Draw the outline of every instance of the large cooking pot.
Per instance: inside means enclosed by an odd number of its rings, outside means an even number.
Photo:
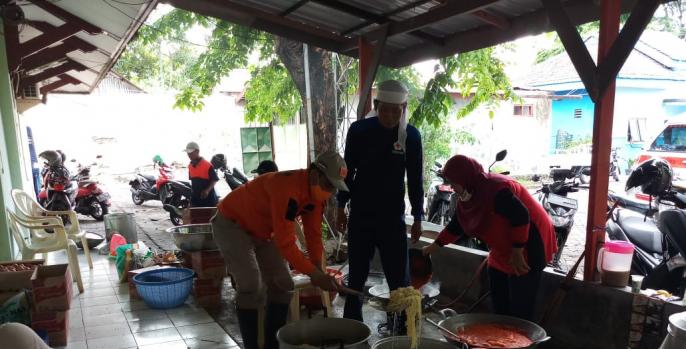
[[[532,340],[533,344],[524,348],[535,348],[541,343],[550,339],[543,328],[532,322],[515,317],[493,314],[458,314],[450,309],[445,309],[440,312],[446,318],[438,323],[439,325],[451,331],[455,331],[459,328],[477,324],[484,324],[505,325],[519,330],[526,334],[528,338]],[[451,334],[441,331],[442,335],[449,341],[460,345],[464,348],[470,348],[467,345],[456,340]]]
[[[409,337],[405,336],[397,336],[395,337],[390,337],[380,340],[373,345],[371,349],[410,349],[410,341]],[[421,338],[418,345],[418,349],[457,349],[452,343],[426,338]]]
[[[284,326],[278,331],[277,336],[281,349],[287,349],[340,348],[369,349],[368,341],[372,334],[370,328],[362,322],[354,320],[341,318],[324,318],[296,321]]]
[[[213,237],[211,224],[192,224],[188,225],[182,225],[169,228],[167,232],[172,235],[175,245],[180,249],[187,252],[191,252],[205,250],[214,250],[218,249]]]

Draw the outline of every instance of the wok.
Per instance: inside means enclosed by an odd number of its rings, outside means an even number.
[[[471,314],[458,314],[451,309],[445,309],[440,312],[445,318],[437,324],[446,329],[453,331],[468,326],[478,324],[486,324],[503,325],[514,328],[521,331],[526,334],[533,343],[529,346],[517,349],[531,348],[535,348],[541,343],[550,339],[543,328],[532,322],[515,317],[493,314],[479,313]],[[467,345],[457,340],[452,334],[447,333],[442,329],[441,334],[449,341],[462,346],[464,348],[471,348]]]

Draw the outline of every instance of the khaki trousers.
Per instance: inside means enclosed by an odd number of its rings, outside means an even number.
[[[233,277],[237,293],[236,302],[238,307],[244,309],[262,309],[265,302],[283,304],[289,304],[294,291],[294,284],[287,264],[273,241],[264,241],[254,238],[238,224],[224,217],[221,213],[217,212],[211,220],[214,239],[223,256],[229,272]]]

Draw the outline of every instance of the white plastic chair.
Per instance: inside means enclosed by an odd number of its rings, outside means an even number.
[[[20,189],[13,189],[11,193],[16,208],[20,216],[26,220],[41,219],[47,217],[53,217],[58,218],[60,223],[66,232],[68,238],[74,241],[81,241],[82,246],[90,269],[94,268],[86,236],[86,232],[81,230],[76,212],[72,211],[48,211],[39,204],[26,192]],[[66,227],[60,217],[64,215],[69,216],[70,224]],[[37,233],[35,238],[44,238],[46,234]]]
[[[22,259],[33,259],[36,253],[44,254],[55,251],[65,250],[68,257],[68,262],[74,278],[76,280],[80,294],[84,291],[78,259],[77,247],[74,241],[68,238],[61,220],[57,217],[49,217],[25,219],[6,209],[10,225],[10,230],[15,241],[21,249]],[[42,234],[36,235],[36,231],[42,231],[45,229],[53,229],[53,234]]]

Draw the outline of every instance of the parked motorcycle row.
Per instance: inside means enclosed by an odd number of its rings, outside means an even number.
[[[71,176],[64,163],[64,155],[56,151],[45,151],[38,156],[45,160],[41,178],[43,184],[38,196],[39,203],[48,210],[55,211],[74,211],[81,214],[90,216],[99,221],[103,220],[111,205],[110,194],[103,190],[97,181],[91,180],[90,175],[90,166],[81,166],[79,163],[77,175]],[[67,224],[69,219],[66,214],[62,218]]]
[[[644,193],[651,196],[651,202],[645,203],[613,194],[608,196],[608,218],[606,226],[607,240],[626,241],[635,245],[631,269],[631,274],[644,276],[642,288],[661,289],[666,290],[673,294],[682,295],[686,287],[686,218],[686,196],[672,188],[672,169],[668,162],[660,159],[652,159],[641,164],[633,171],[626,184],[626,191],[637,187]]]
[[[136,178],[129,182],[132,200],[134,204],[141,205],[146,201],[161,201],[164,209],[169,213],[171,222],[175,225],[182,225],[182,213],[184,209],[189,207],[192,190],[191,183],[187,181],[174,179],[173,169],[162,161],[158,155],[153,160],[154,167],[157,168],[159,175],[158,177],[137,173]],[[211,162],[216,171],[220,171],[231,190],[235,190],[239,186],[248,182],[248,178],[237,168],[229,169],[224,154],[217,154],[212,157]]]

